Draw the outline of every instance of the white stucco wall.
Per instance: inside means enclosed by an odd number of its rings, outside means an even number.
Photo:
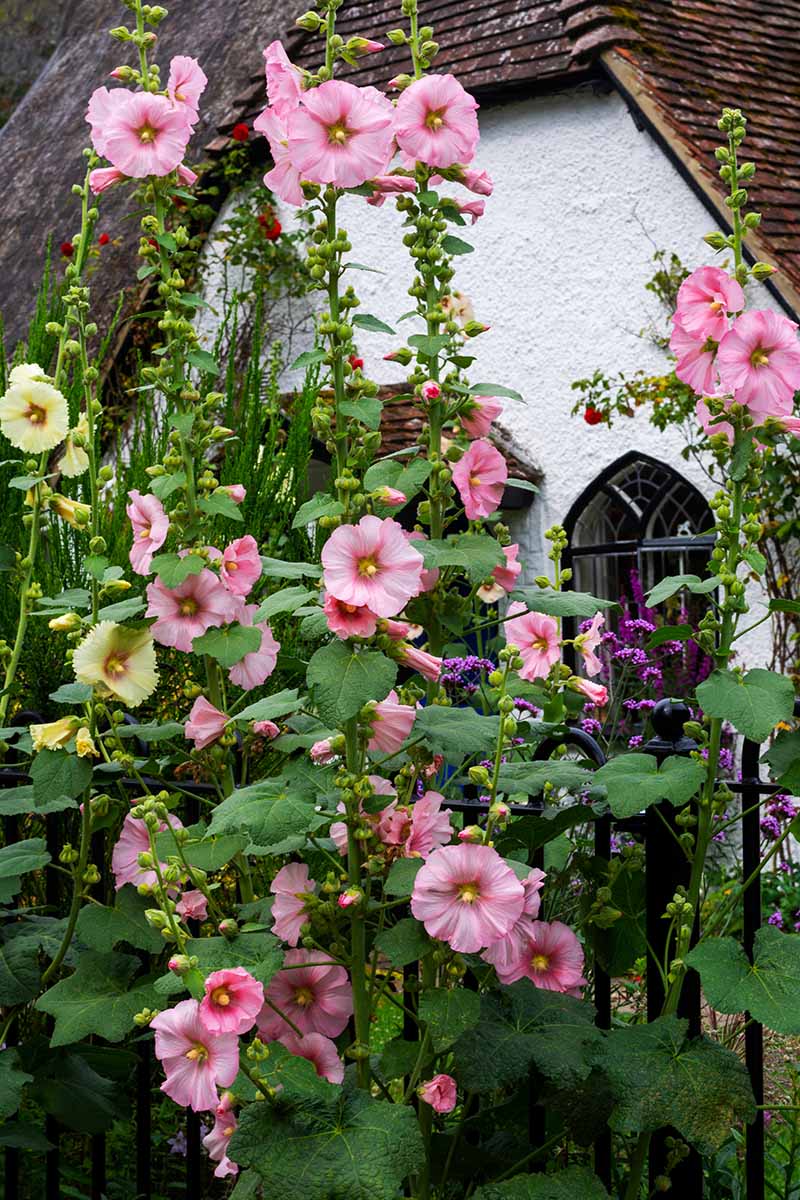
[[[661,321],[658,303],[644,288],[654,271],[652,256],[656,249],[674,250],[689,267],[716,260],[701,237],[713,227],[712,218],[648,133],[638,130],[619,95],[596,95],[588,88],[482,110],[478,165],[490,172],[496,187],[476,228],[462,233],[476,251],[458,259],[457,287],[473,299],[477,316],[493,328],[470,346],[479,354],[473,378],[508,385],[523,394],[524,404],[508,401],[502,422],[544,474],[544,483],[519,534],[531,577],[545,568],[542,530],[565,517],[573,501],[602,469],[629,450],[641,450],[675,467],[708,495],[712,490],[700,468],[681,459],[681,441],[676,429],[662,435],[651,427],[644,412],[609,429],[569,416],[575,396],[569,385],[599,368],[608,373],[663,368],[664,356],[638,333],[650,320]],[[360,273],[351,276],[363,309],[392,324],[412,306],[407,293],[412,267],[401,241],[401,219],[390,200],[379,211],[350,196],[342,204],[342,220],[353,242],[352,260],[382,267],[383,275]],[[381,356],[398,342],[387,335],[359,333],[366,372],[383,383],[399,382],[403,374]],[[768,626],[763,626],[742,645],[742,659],[763,664],[769,657]],[[763,288],[755,289],[750,301],[758,307],[777,307]],[[291,224],[291,211],[280,213],[283,224]],[[398,328],[411,333],[409,321]]]

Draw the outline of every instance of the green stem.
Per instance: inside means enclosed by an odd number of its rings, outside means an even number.
[[[73,892],[65,930],[58,951],[42,975],[41,984],[43,990],[60,967],[70,947],[78,918],[84,887],[84,876],[88,863],[91,827],[90,791],[84,793],[81,820],[81,832],[78,858],[74,872]]]
[[[639,1200],[642,1178],[648,1155],[651,1137],[651,1133],[643,1133],[639,1135],[630,1164],[630,1171],[627,1185],[624,1195],[624,1200]]]
[[[40,541],[41,484],[36,484],[34,490],[28,550],[25,561],[29,564],[24,569],[20,585],[19,613],[14,644],[4,675],[3,693],[0,697],[0,726],[4,725],[10,701],[10,691],[14,682],[21,657],[31,609],[31,602],[28,594],[31,586],[36,559]],[[46,469],[47,455],[45,451],[40,458],[38,474],[43,475]]]
[[[424,1164],[417,1183],[417,1200],[429,1200],[431,1185],[431,1138],[433,1126],[433,1109],[430,1104],[422,1103],[418,1105],[418,1122],[425,1149]],[[421,963],[421,983],[423,990],[434,987],[436,980],[436,968],[429,954]],[[421,1070],[423,1055],[429,1039],[429,1031],[425,1026],[421,1033],[421,1042],[420,1051],[414,1071]]]

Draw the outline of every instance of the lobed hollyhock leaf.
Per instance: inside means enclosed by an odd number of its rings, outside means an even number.
[[[204,559],[194,554],[188,554],[182,557],[173,553],[155,555],[150,566],[166,588],[176,588],[191,575],[199,574],[206,566]]]
[[[88,947],[101,953],[110,953],[119,942],[125,942],[134,947],[154,954],[163,949],[164,941],[157,930],[150,926],[144,916],[145,909],[151,906],[147,898],[140,896],[132,885],[127,884],[117,894],[114,907],[92,904],[81,907],[76,928],[78,940]]]
[[[422,925],[411,917],[401,919],[394,925],[380,933],[375,940],[375,944],[379,951],[389,959],[393,966],[400,967],[419,960],[431,950],[432,945]]]
[[[520,600],[527,605],[529,611],[537,612],[552,616],[560,617],[591,618],[598,610],[620,607],[616,602],[595,597],[589,594],[570,591],[555,591],[549,588],[526,587],[514,590],[511,594],[512,600]]]
[[[489,535],[464,533],[452,536],[443,540],[433,539],[415,542],[415,548],[422,554],[426,569],[449,567],[457,567],[465,570],[473,583],[481,581],[491,574],[493,568],[504,564],[505,560],[501,546],[497,540]]]
[[[425,1154],[415,1112],[410,1107],[373,1099],[364,1091],[344,1092],[335,1106],[284,1111],[262,1104],[251,1104],[241,1115],[239,1126],[229,1145],[229,1156],[240,1165],[257,1171],[269,1200],[380,1200],[396,1200],[405,1179],[420,1168]]]
[[[460,986],[452,989],[438,988],[424,991],[420,994],[418,1011],[420,1019],[425,1022],[434,1048],[438,1052],[448,1049],[463,1033],[477,1025],[481,1014],[481,999],[478,993]]]
[[[131,1055],[98,1047],[84,1045],[79,1048],[46,1051],[46,1040],[38,1043],[26,1045],[21,1052],[23,1066],[34,1074],[34,1082],[26,1089],[31,1098],[66,1127],[81,1133],[102,1133],[108,1131],[116,1121],[130,1117],[130,1106],[125,1081],[130,1078],[133,1068]],[[125,1073],[122,1077],[118,1071],[111,1071],[112,1079],[94,1069],[95,1065],[107,1068],[109,1054],[118,1054]]]
[[[717,669],[696,688],[697,701],[708,716],[729,720],[738,732],[757,743],[764,741],[779,722],[792,720],[796,692],[791,678],[765,669],[754,668],[742,676],[732,671]]]
[[[369,700],[384,700],[395,683],[398,668],[396,663],[379,651],[363,650],[358,652],[350,649],[344,642],[338,640],[318,649],[308,664],[307,681],[322,719],[336,725],[356,715]]]
[[[767,753],[762,756],[762,760],[768,763],[772,774],[779,786],[795,794],[800,793],[800,730],[780,732]]]
[[[55,798],[65,798],[73,800],[84,792],[91,782],[92,776],[92,766],[90,761],[62,750],[40,750],[34,759],[29,772],[33,787],[35,805],[50,803]],[[2,877],[2,866],[0,862],[0,877]]]
[[[424,737],[426,746],[432,751],[457,756],[458,762],[464,754],[482,754],[493,752],[496,747],[500,720],[499,716],[482,716],[471,708],[449,708],[437,705],[431,705],[418,710],[411,736],[413,738]]]
[[[220,663],[226,669],[233,667],[247,655],[256,651],[260,648],[263,633],[257,627],[233,624],[223,628],[212,628],[193,640],[192,646],[193,652],[199,655],[208,655]]]
[[[503,1182],[486,1184],[478,1188],[474,1195],[474,1200],[608,1200],[608,1193],[598,1177],[583,1167],[574,1166],[548,1174],[520,1175]]]
[[[121,739],[136,738],[146,743],[155,743],[179,736],[184,737],[184,726],[181,722],[167,721],[162,723],[132,724],[122,724],[116,727],[115,735]]]
[[[654,756],[641,753],[624,753],[613,758],[595,772],[594,782],[606,789],[609,806],[613,815],[619,818],[629,817],[660,801],[668,801],[676,806],[686,804],[696,793],[707,777],[704,763],[676,756],[669,757],[660,765]]]
[[[378,430],[380,426],[383,403],[381,399],[377,397],[360,396],[359,398],[339,403],[339,411],[344,415],[360,422],[370,430]]]
[[[35,997],[39,989],[40,976],[38,943],[23,936],[14,936],[15,925],[11,927],[3,933],[3,939],[0,945],[0,1004],[13,1005],[26,1003]]]
[[[121,1041],[134,1026],[133,1017],[145,1007],[157,1007],[157,996],[149,979],[133,981],[134,976],[141,966],[139,958],[124,953],[87,951],[79,957],[75,972],[52,987],[36,1001],[35,1008],[56,1018],[50,1045],[56,1047],[71,1044],[91,1034],[96,1034],[112,1042]]]
[[[29,838],[0,848],[0,879],[16,878],[26,873],[40,868],[47,865],[51,861],[51,857],[45,846],[44,838]]]
[[[692,626],[687,624],[667,625],[658,627],[648,638],[646,644],[646,649],[654,649],[667,642],[674,641],[686,641],[693,637],[695,632]]]
[[[314,793],[301,783],[285,785],[281,780],[266,779],[234,791],[214,809],[208,831],[209,835],[218,836],[223,834],[245,832],[249,839],[247,853],[259,855],[289,853],[305,845],[307,833],[319,828],[330,819],[317,811]]]
[[[396,860],[391,866],[384,887],[385,894],[389,896],[399,896],[410,895],[417,874],[424,864],[422,859],[414,858]]]
[[[283,964],[284,950],[277,938],[269,932],[259,931],[239,934],[236,938],[230,939],[220,936],[190,939],[187,945],[187,954],[198,957],[199,968],[204,975],[219,970],[239,966],[244,968],[262,984],[267,985]]]
[[[654,607],[682,590],[687,590],[693,594],[704,594],[714,591],[719,585],[720,581],[717,576],[703,579],[693,574],[683,574],[666,577],[648,591],[647,596],[648,606]]]
[[[254,618],[254,623],[265,621],[278,614],[294,612],[309,600],[318,596],[318,592],[302,586],[290,586],[273,593],[263,601]]]
[[[262,565],[262,576],[267,577],[273,577],[283,579],[290,579],[306,577],[319,578],[322,572],[322,565],[305,563],[285,561],[262,555],[261,559]]]
[[[320,517],[341,515],[344,511],[343,504],[327,493],[319,493],[299,507],[292,522],[292,529],[298,529],[317,521]],[[290,566],[295,564],[285,564]]]
[[[500,766],[499,785],[501,791],[507,794],[522,793],[533,796],[543,791],[545,784],[576,791],[593,786],[596,772],[580,765],[576,762],[564,760],[548,761],[507,763]]]
[[[388,1043],[382,1051],[379,1062],[379,1069],[381,1074],[386,1081],[410,1074],[414,1068],[420,1053],[420,1041],[408,1041],[399,1036]]]
[[[218,491],[209,496],[201,498],[198,502],[198,507],[204,512],[213,516],[221,516],[239,522],[244,520],[239,506],[230,495],[223,491]]]
[[[52,1143],[47,1139],[39,1126],[19,1121],[5,1123],[0,1129],[0,1147],[8,1147],[29,1150],[42,1154],[53,1148]]]
[[[42,804],[37,803],[34,798],[34,789],[32,784],[26,784],[13,788],[0,790],[0,815],[8,816],[32,813],[36,813],[41,816],[54,812],[58,812],[77,807],[77,800],[64,795],[54,797],[46,803]]]
[[[144,600],[137,597],[132,597],[103,607],[98,611],[98,621],[108,620],[118,622],[122,622],[136,616],[143,611],[146,605]]]
[[[351,319],[352,324],[367,331],[394,334],[395,330],[383,321],[370,314],[357,313]]]
[[[686,961],[699,972],[706,998],[712,1007],[725,1014],[748,1012],[756,1020],[778,1033],[793,1035],[800,1034],[800,938],[797,934],[784,932],[766,924],[755,935],[753,962],[749,961],[740,943],[731,937],[709,939],[696,947],[686,957]]]
[[[20,1068],[18,1052],[13,1046],[0,1051],[0,1119],[4,1120],[13,1115],[19,1108],[24,1086],[33,1080],[33,1076],[26,1073]]]
[[[612,1029],[604,1043],[597,1061],[615,1087],[617,1102],[609,1124],[619,1133],[628,1134],[654,1131],[665,1126],[672,1126],[702,1153],[713,1154],[730,1134],[731,1127],[738,1121],[751,1122],[756,1112],[751,1084],[745,1067],[736,1054],[706,1037],[687,1038],[688,1021],[669,1014],[648,1024],[622,1026]]]

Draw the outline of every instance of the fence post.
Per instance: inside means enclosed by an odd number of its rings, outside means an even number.
[[[678,835],[681,831],[675,826],[675,808],[665,801],[649,807],[646,813],[645,874],[646,900],[646,925],[649,947],[647,965],[647,1021],[654,1021],[662,1011],[666,991],[655,961],[663,962],[667,950],[666,939],[668,923],[662,918],[679,885],[688,886],[691,867],[675,837],[671,836],[665,824]],[[680,700],[662,699],[652,712],[652,723],[655,734],[643,748],[644,752],[656,758],[659,765],[670,756],[688,756],[698,745],[682,731],[684,723],[693,718],[688,704]],[[671,1173],[672,1190],[684,1200],[701,1200],[703,1193],[703,1168],[701,1156],[694,1149]],[[688,1019],[690,1036],[700,1034],[700,982],[696,973],[690,972],[684,981],[678,1015]],[[650,1154],[650,1179],[652,1188],[658,1175],[663,1175],[666,1156],[665,1138],[678,1135],[672,1130],[661,1130],[653,1136]],[[696,940],[698,930],[696,925],[691,940]]]

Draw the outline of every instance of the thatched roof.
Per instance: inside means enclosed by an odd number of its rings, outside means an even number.
[[[3,219],[0,223],[0,301],[10,346],[24,334],[42,271],[47,238],[51,235],[56,249],[78,228],[76,200],[69,189],[83,174],[82,148],[88,144],[88,127],[84,119],[88,98],[96,87],[106,84],[109,71],[127,58],[126,49],[108,37],[108,28],[125,22],[125,11],[117,0],[75,0],[59,44],[36,81],[0,133],[0,174],[3,180]],[[258,0],[172,0],[157,56],[163,71],[173,53],[191,54],[205,64],[210,81],[189,158],[200,155],[230,107],[231,99],[244,89],[261,63],[261,47],[282,34],[291,21],[290,6]],[[93,306],[101,322],[113,311],[116,294],[135,277],[136,220],[131,218],[130,189],[119,188],[102,197],[100,230],[123,244],[104,247],[101,269],[92,277]]]

